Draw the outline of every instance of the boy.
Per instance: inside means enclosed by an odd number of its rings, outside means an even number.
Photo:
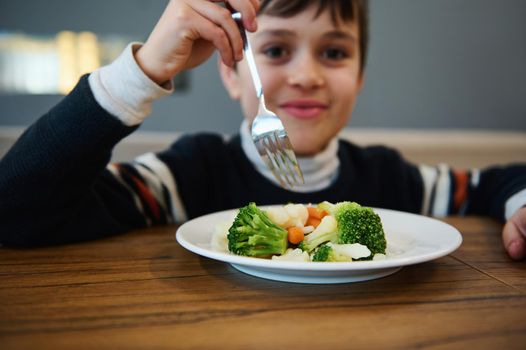
[[[453,171],[444,165],[437,168],[408,164],[395,151],[380,147],[361,148],[336,139],[337,133],[346,125],[363,84],[367,34],[366,1],[276,0],[231,0],[228,5],[242,13],[245,28],[253,33],[250,37],[265,93],[267,106],[282,118],[305,176],[305,184],[290,191],[279,187],[259,157],[249,135],[248,127],[256,114],[257,102],[246,63],[242,61],[242,41],[238,29],[229,12],[214,1],[196,0],[172,0],[145,44],[133,44],[110,66],[101,68],[81,80],[73,92],[26,131],[0,163],[0,210],[2,214],[0,242],[9,245],[33,245],[62,243],[96,238],[150,225],[179,222],[215,211],[243,206],[252,200],[261,205],[291,202],[310,202],[351,200],[366,205],[436,215],[460,213],[489,215],[507,221],[503,231],[504,246],[512,259],[522,259],[526,253],[526,167],[520,165],[469,172]],[[245,119],[238,136],[226,141],[217,135],[204,134],[183,137],[163,153],[142,155],[131,164],[108,164],[113,145],[137,128],[148,113],[152,101],[171,92],[171,79],[183,70],[197,66],[209,58],[215,48],[221,56],[220,73],[229,95],[240,102]]]

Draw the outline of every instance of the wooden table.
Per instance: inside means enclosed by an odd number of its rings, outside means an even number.
[[[183,249],[174,240],[175,227],[152,228],[109,239],[74,245],[27,250],[0,249],[0,349],[283,349],[381,349],[385,348],[468,349],[526,349],[526,262],[514,263],[509,260],[501,247],[500,235],[501,225],[489,219],[473,218],[447,218],[447,222],[457,227],[463,234],[464,242],[459,250],[441,259],[404,268],[395,274],[378,280],[338,285],[309,285],[270,281],[243,274],[224,263],[200,257]]]

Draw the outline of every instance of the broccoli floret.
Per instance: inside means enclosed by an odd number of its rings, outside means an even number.
[[[328,215],[323,217],[320,223],[313,232],[305,236],[304,240],[300,243],[298,247],[303,250],[309,252],[313,251],[318,246],[329,241],[335,241],[337,238],[338,229],[337,231],[337,222],[333,216]]]
[[[257,207],[255,203],[249,203],[248,205],[240,209],[232,225],[229,229],[228,237],[228,245],[229,251],[235,254],[240,255],[258,257],[265,257],[276,254],[284,254],[287,248],[287,231],[273,223],[263,211]]]
[[[335,203],[332,213],[335,217],[338,224],[338,236],[337,243],[342,244],[348,244],[359,243],[368,247],[373,255],[377,253],[385,254],[386,245],[386,241],[380,217],[370,207],[361,206],[354,202],[346,202]]]
[[[371,251],[365,246],[357,243],[353,244],[334,244],[329,242],[318,247],[314,252],[312,257],[312,261],[323,262],[347,262],[364,258],[371,257]]]
[[[326,262],[331,261],[333,251],[329,244],[324,244],[318,247],[317,247],[312,256],[312,261],[317,262]]]

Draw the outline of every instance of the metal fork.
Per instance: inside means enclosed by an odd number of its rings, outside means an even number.
[[[266,108],[262,86],[249,40],[241,21],[241,14],[237,12],[232,14],[232,18],[237,22],[244,44],[244,51],[257,95],[259,99],[258,113],[252,123],[251,132],[252,138],[258,152],[265,163],[271,171],[282,187],[289,189],[304,183],[304,179],[288,136],[282,122],[276,114]]]

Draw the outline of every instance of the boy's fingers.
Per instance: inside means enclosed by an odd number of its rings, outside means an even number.
[[[208,1],[194,1],[192,6],[196,12],[209,21],[213,22],[219,29],[222,29],[228,40],[232,56],[237,60],[241,60],[243,56],[242,52],[243,48],[243,42],[238,28],[236,22],[232,19],[230,11],[227,9],[214,4]],[[223,35],[216,31],[211,32],[219,35]],[[225,46],[217,49],[226,50]],[[205,38],[209,40],[211,38]],[[223,40],[219,41],[223,43]]]
[[[516,260],[522,260],[526,255],[526,242],[524,238],[517,229],[513,225],[508,222],[505,226],[503,230],[503,243],[506,250],[511,259]]]
[[[248,30],[252,32],[256,31],[257,27],[256,17],[257,15],[257,11],[259,10],[260,2],[259,0],[227,0],[227,7],[232,9],[241,13],[244,27]]]
[[[196,27],[201,38],[211,42],[218,51],[221,57],[223,62],[228,66],[232,66],[235,61],[233,53],[231,44],[227,35],[223,29],[215,25],[209,21],[198,21],[202,23]]]
[[[504,226],[502,234],[503,244],[509,256],[514,260],[520,260],[526,258],[526,208],[522,208],[509,219]]]

